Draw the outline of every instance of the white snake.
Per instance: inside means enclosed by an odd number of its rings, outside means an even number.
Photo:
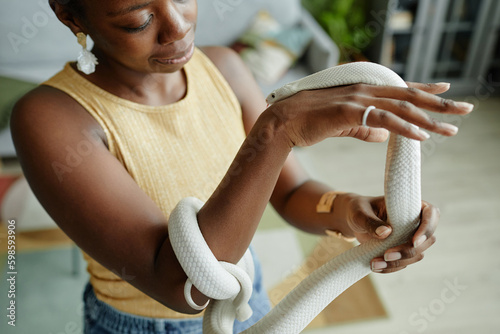
[[[389,222],[393,228],[392,234],[383,241],[373,239],[343,253],[331,260],[307,277],[262,319],[243,333],[299,333],[331,302],[341,293],[370,272],[370,260],[381,255],[389,248],[407,242],[419,224],[421,206],[420,183],[420,142],[391,133],[388,146],[385,175],[385,200]],[[169,222],[170,239],[176,255],[189,278],[186,283],[185,296],[192,307],[197,307],[190,298],[191,283],[195,285],[202,293],[213,299],[205,311],[203,329],[204,333],[232,333],[235,318],[241,321],[250,317],[251,311],[247,303],[252,292],[253,261],[248,251],[238,264],[219,263],[205,242],[197,224],[196,214],[204,203],[194,198],[186,198],[181,201],[171,214]],[[356,62],[330,68],[288,84],[272,92],[267,99],[269,104],[275,103],[300,91],[360,83],[379,85],[407,87],[404,81],[394,72],[380,65],[366,62]]]

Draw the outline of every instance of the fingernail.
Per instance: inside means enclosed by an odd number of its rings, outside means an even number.
[[[443,86],[447,87],[448,88],[450,87],[450,83],[446,82],[439,82],[437,83],[436,84],[436,85]]]
[[[473,110],[474,106],[475,105],[465,102],[456,102],[456,105],[462,109],[463,109],[468,112],[471,112]]]
[[[375,232],[377,235],[378,236],[384,238],[390,234],[391,230],[389,227],[382,225],[375,230]]]
[[[418,130],[419,133],[423,138],[424,136],[424,140],[426,140],[430,138],[430,134],[429,134],[426,132],[422,130]]]
[[[417,247],[421,245],[427,238],[425,235],[421,235],[423,236],[418,237],[416,241],[414,243],[414,247]]]
[[[452,134],[456,134],[458,131],[458,127],[455,126],[451,124],[447,123],[441,123],[441,127],[446,130],[450,131]]]
[[[389,252],[391,253],[384,254],[384,260],[387,261],[393,261],[398,260],[402,258],[402,256],[400,252]]]
[[[383,261],[374,261],[376,262],[372,262],[372,270],[375,271],[379,271],[379,270],[387,268],[387,263]]]

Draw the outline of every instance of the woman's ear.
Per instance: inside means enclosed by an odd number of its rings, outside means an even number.
[[[51,0],[49,3],[52,9],[59,20],[65,25],[76,35],[76,33],[81,32],[87,33],[85,29],[81,19],[77,17],[67,9],[67,7],[63,4],[68,2],[68,0]]]

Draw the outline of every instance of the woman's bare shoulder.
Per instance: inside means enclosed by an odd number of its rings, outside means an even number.
[[[17,102],[14,107],[12,118],[15,120],[19,119],[24,120],[28,118],[32,119],[34,117],[39,121],[53,117],[59,118],[69,114],[78,114],[85,110],[79,103],[67,94],[60,90],[50,86],[40,85],[27,93],[21,98]]]
[[[40,85],[23,96],[15,105],[13,109],[10,123],[12,134],[16,144],[22,145],[21,139],[16,143],[16,138],[23,138],[27,141],[26,131],[46,135],[64,128],[73,129],[89,130],[97,134],[104,140],[106,139],[104,131],[97,121],[74,99],[64,92],[56,88],[44,85]]]

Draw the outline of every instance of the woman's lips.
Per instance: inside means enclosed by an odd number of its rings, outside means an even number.
[[[192,43],[188,50],[185,53],[185,54],[179,57],[175,58],[156,58],[155,60],[160,63],[163,64],[169,64],[167,65],[174,64],[178,64],[183,63],[189,60],[193,54],[194,50],[194,43]]]

